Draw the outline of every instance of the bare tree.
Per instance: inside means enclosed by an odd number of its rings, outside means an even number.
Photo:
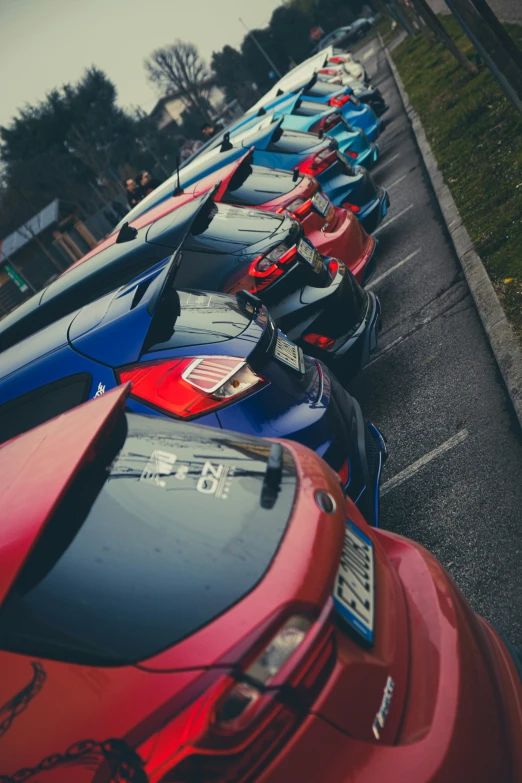
[[[164,94],[171,92],[177,93],[187,109],[191,108],[199,110],[204,116],[208,116],[208,98],[210,90],[209,80],[210,76],[206,63],[202,60],[196,47],[191,43],[187,43],[178,39],[174,44],[155,50],[152,54],[144,63],[148,79],[155,86]]]

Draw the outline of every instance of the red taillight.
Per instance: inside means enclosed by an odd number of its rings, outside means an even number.
[[[160,734],[149,763],[153,770],[152,780],[161,783],[186,783],[190,781],[212,781],[216,783],[245,783],[255,778],[266,766],[307,713],[307,707],[321,690],[335,661],[334,626],[331,619],[332,603],[330,599],[316,622],[301,614],[295,614],[287,619],[271,638],[237,664],[233,674],[224,675],[214,682],[194,701],[169,722]]]
[[[352,204],[352,203],[346,201],[342,203],[342,206],[356,214],[360,212],[360,206]]]
[[[284,274],[295,259],[297,252],[296,245],[289,248],[285,244],[280,244],[270,250],[267,254],[257,256],[251,263],[247,272],[240,271],[232,277],[227,286],[227,293],[234,293],[240,290],[246,289],[253,293],[257,293],[263,290]],[[281,213],[286,208],[280,208]]]
[[[338,96],[334,97],[329,100],[329,104],[330,106],[334,106],[341,107],[350,101],[351,96],[349,95],[344,95],[342,96]]]
[[[337,55],[329,58],[329,61],[333,63],[343,63],[348,61],[349,59],[347,56],[343,55]]]
[[[335,149],[326,148],[306,159],[299,164],[299,172],[304,175],[314,176],[318,175],[330,167],[337,159],[337,153]]]
[[[318,133],[322,130],[325,134],[326,133],[343,121],[340,114],[336,113],[332,113],[324,117],[310,127],[309,132]]]
[[[339,477],[343,486],[346,487],[349,481],[350,474],[349,461],[347,458],[338,471]]]
[[[186,357],[172,360],[152,362],[121,369],[119,373],[119,382],[124,383],[130,381],[132,385],[131,395],[164,411],[182,418],[194,417],[219,408],[228,403],[235,398],[258,389],[266,382],[253,372],[244,359],[224,356],[204,356],[202,357]]]
[[[313,333],[311,333],[304,336],[304,340],[309,343],[321,349],[326,350],[330,350],[335,343],[335,339],[330,337]]]
[[[334,76],[338,74],[338,70],[335,68],[323,68],[319,70],[319,73]]]
[[[338,261],[334,259],[328,263],[328,271],[330,275],[331,278],[334,279],[339,269],[339,261]]]
[[[293,215],[297,220],[301,220],[312,212],[313,207],[311,198],[306,200],[302,198],[297,198],[285,207],[277,211],[279,212],[286,211]]]
[[[344,153],[346,155],[352,158],[352,159],[356,159],[358,156],[357,152],[355,152],[351,150],[345,150]]]

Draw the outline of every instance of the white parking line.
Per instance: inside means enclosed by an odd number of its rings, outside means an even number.
[[[379,165],[375,167],[376,168],[372,170],[372,175],[388,164],[397,159],[400,155],[400,153],[396,154],[390,158],[379,163]]]
[[[376,234],[384,228],[387,227],[396,220],[413,208],[414,204],[410,204],[410,205],[382,224],[373,232],[374,236]]]
[[[368,59],[375,53],[376,49],[373,47],[372,47],[364,54],[363,54],[361,59],[363,60],[367,60]]]
[[[407,176],[407,174],[404,175],[395,181],[391,184],[387,186],[388,191],[389,190],[404,180]]]
[[[366,287],[370,288],[374,286],[379,283],[386,278],[392,273],[412,259],[417,256],[420,252],[420,248],[415,251],[389,269],[384,272],[379,276],[371,281]]]
[[[417,473],[426,465],[434,459],[465,441],[469,434],[468,429],[463,429],[442,444],[387,481],[382,486],[380,491],[381,497],[394,488],[400,485]]]

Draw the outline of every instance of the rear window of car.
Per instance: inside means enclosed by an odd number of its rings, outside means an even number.
[[[313,116],[324,111],[324,106],[318,102],[314,101],[301,100],[299,104],[292,113],[297,116]]]
[[[38,540],[0,610],[0,649],[81,664],[108,666],[134,663],[156,655],[213,620],[246,595],[264,575],[277,550],[291,514],[296,486],[295,466],[289,452],[284,452],[281,483],[277,496],[263,504],[264,480],[270,447],[268,442],[192,424],[166,422],[163,418],[122,414],[116,427],[93,461],[87,462]]]
[[[0,406],[0,442],[4,442],[9,439],[25,432],[79,405],[87,399],[92,383],[92,378],[90,374],[82,373],[65,378],[38,388],[16,398]]]
[[[272,138],[268,147],[268,151],[279,152],[285,154],[294,154],[306,151],[317,143],[317,138],[311,134],[305,132],[285,130],[279,128]]]
[[[310,88],[306,89],[306,94],[310,96],[320,97],[324,97],[333,93],[338,92],[338,86],[332,87],[332,85],[326,82],[317,81]]]
[[[258,206],[287,193],[295,188],[302,177],[295,182],[291,173],[285,171],[267,168],[246,163],[239,168],[232,178],[223,199],[225,203],[249,206]]]

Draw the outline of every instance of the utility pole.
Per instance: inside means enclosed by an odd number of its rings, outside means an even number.
[[[387,0],[386,4],[392,17],[403,29],[408,35],[413,36],[417,33],[416,32],[413,27],[404,10],[396,0]]]
[[[274,72],[275,72],[280,79],[282,78],[282,75],[277,68],[270,58],[267,53],[249,29],[241,18],[238,19],[247,32],[256,46],[265,58]]]
[[[506,96],[511,102],[518,112],[522,115],[522,54],[485,0],[445,0],[448,6],[490,70],[499,83]]]
[[[457,46],[440,21],[437,16],[425,0],[413,0],[416,6],[420,15],[436,36],[454,57],[462,68],[470,75],[477,75],[477,69],[467,58]]]

